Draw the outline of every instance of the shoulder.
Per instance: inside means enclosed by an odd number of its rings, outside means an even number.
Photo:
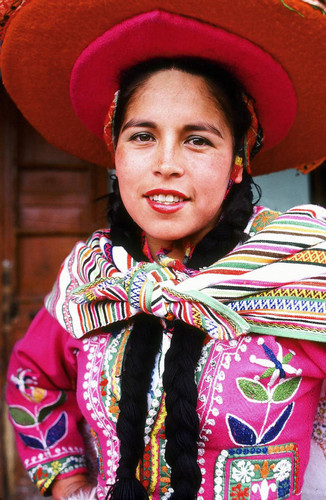
[[[93,247],[99,245],[99,243],[103,240],[107,242],[111,245],[110,229],[109,228],[105,229],[106,228],[102,229],[99,229],[92,233],[88,238],[85,243],[86,246]]]
[[[255,206],[253,214],[245,230],[245,232],[251,236],[255,235],[255,234],[263,229],[275,220],[282,212],[272,210],[266,207],[262,206]]]
[[[273,223],[284,225],[284,221],[296,225],[310,226],[313,225],[321,227],[326,230],[326,209],[321,206],[310,204],[309,204],[295,206],[284,212],[272,210],[263,206],[258,206],[254,207],[254,212],[246,228],[245,232],[251,236],[253,236],[269,226]]]

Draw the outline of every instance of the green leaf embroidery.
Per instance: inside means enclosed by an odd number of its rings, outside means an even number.
[[[291,360],[293,356],[293,354],[291,353],[289,353],[285,355],[282,361],[282,364],[289,364],[289,363]]]
[[[272,400],[275,402],[283,402],[289,399],[294,395],[298,388],[301,381],[301,377],[293,377],[295,378],[288,379],[278,384],[275,388],[272,396]]]
[[[269,368],[259,377],[262,379],[268,378],[272,376],[272,375],[275,370],[275,368]]]
[[[238,378],[237,381],[238,389],[242,392],[244,396],[250,400],[260,402],[268,402],[268,394],[264,386],[259,382],[244,378]]]
[[[56,408],[60,406],[65,402],[66,398],[66,393],[62,390],[58,400],[48,406],[44,406],[40,411],[38,415],[38,422],[40,423],[45,420],[46,417]]]
[[[22,426],[31,426],[35,424],[36,422],[34,416],[30,413],[23,409],[18,407],[10,406],[9,409],[10,414],[15,423]]]

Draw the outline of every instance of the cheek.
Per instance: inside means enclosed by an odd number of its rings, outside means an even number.
[[[216,199],[223,197],[229,181],[232,169],[232,155],[227,154],[222,157],[217,155],[213,157],[211,161],[201,165],[202,166],[197,165],[196,174],[196,179],[194,179],[197,191],[201,191],[201,193],[207,200],[210,196]]]
[[[133,185],[137,176],[137,168],[129,157],[129,155],[120,150],[121,151],[117,150],[115,157],[116,176],[117,176],[119,183],[120,190],[128,189],[129,185]]]

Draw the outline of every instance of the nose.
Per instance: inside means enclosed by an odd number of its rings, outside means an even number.
[[[169,177],[173,176],[178,177],[184,174],[184,170],[181,152],[178,147],[178,145],[172,144],[165,142],[160,145],[157,152],[157,158],[153,166],[154,174]]]

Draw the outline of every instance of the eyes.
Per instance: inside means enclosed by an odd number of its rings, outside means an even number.
[[[190,135],[184,139],[183,143],[198,148],[206,146],[213,146],[212,142],[206,137],[198,135]],[[140,132],[132,135],[129,139],[129,141],[141,144],[147,144],[156,141],[156,137],[152,133],[148,132]]]
[[[132,135],[129,140],[131,141],[138,142],[143,143],[141,142],[147,143],[145,142],[150,142],[155,141],[155,139],[153,135],[149,133],[145,132],[141,132]]]

